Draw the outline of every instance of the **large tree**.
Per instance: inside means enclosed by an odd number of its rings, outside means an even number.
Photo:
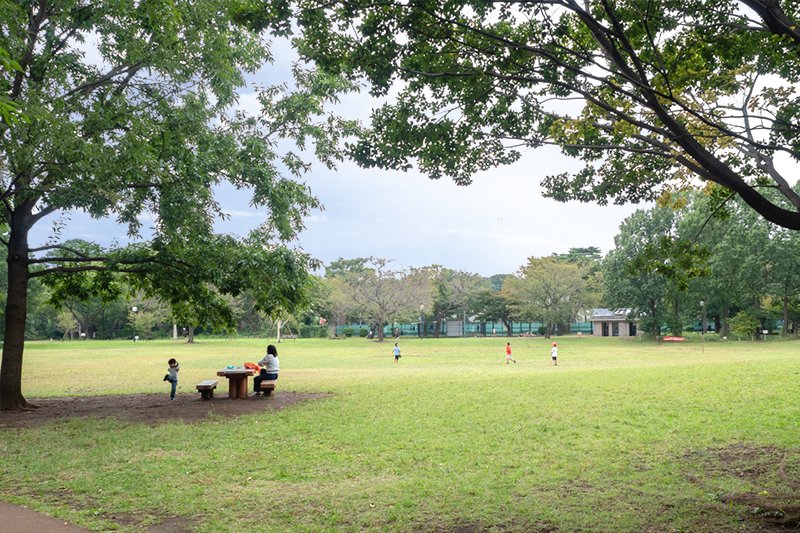
[[[648,211],[637,211],[622,223],[619,234],[615,238],[615,248],[606,257],[604,262],[605,300],[606,304],[615,308],[631,308],[635,316],[640,318],[640,328],[655,338],[660,335],[662,323],[667,322],[670,297],[678,293],[665,274],[652,267],[659,258],[652,250],[654,243],[660,242],[661,238],[671,234],[674,227],[673,211],[666,208],[658,208]]]
[[[489,281],[475,274],[450,269],[435,265],[427,268],[431,279],[433,290],[432,306],[431,313],[433,317],[434,325],[433,336],[439,338],[442,328],[442,323],[447,317],[455,315],[463,318],[468,311],[473,311],[479,294],[484,290],[488,289]],[[420,327],[422,327],[422,316],[420,316]]]
[[[348,268],[346,272],[339,275],[342,282],[342,289],[355,307],[361,309],[377,327],[378,341],[383,343],[384,337],[383,327],[391,319],[404,320],[411,320],[415,317],[420,305],[431,307],[431,281],[427,271],[423,269],[394,269],[391,260],[370,257],[370,258],[354,260],[362,263],[359,268]]]
[[[549,338],[559,325],[568,326],[581,310],[585,309],[588,299],[586,291],[586,268],[554,257],[535,258],[531,257],[526,265],[520,268],[519,275],[507,277],[502,290],[510,296],[516,318],[541,321],[545,327],[545,336]]]
[[[502,322],[506,329],[506,334],[511,337],[512,331],[513,311],[511,307],[510,299],[513,295],[503,291],[504,282],[512,275],[504,274],[492,275],[488,280],[488,286],[482,290],[478,291],[475,300],[476,318],[481,321]]]
[[[543,180],[548,195],[556,199],[619,203],[653,199],[701,180],[735,193],[764,218],[789,229],[800,229],[800,198],[785,176],[794,172],[800,152],[800,96],[796,87],[800,76],[800,3],[787,0],[536,0],[499,2],[467,0],[300,0],[301,53],[324,68],[364,81],[385,103],[372,114],[372,128],[354,148],[353,154],[363,165],[405,169],[414,164],[433,177],[449,176],[466,185],[479,170],[516,161],[525,149],[553,143],[585,164],[575,173],[556,173]]]
[[[89,271],[105,274],[93,276],[90,289],[109,296],[114,273],[130,274],[132,287],[146,296],[159,295],[177,315],[232,326],[233,316],[222,295],[250,290],[265,311],[290,310],[304,303],[311,258],[284,245],[302,226],[302,218],[319,204],[297,177],[308,168],[297,150],[278,153],[281,138],[292,136],[300,147],[331,164],[336,155],[335,131],[346,132],[350,125],[322,117],[325,103],[343,87],[335,79],[296,69],[296,91],[288,94],[279,87],[263,87],[257,92],[261,111],[249,114],[235,108],[238,90],[270,57],[266,32],[283,33],[288,23],[280,1],[267,11],[249,12],[247,2],[192,1],[140,2],[133,0],[3,0],[0,48],[17,61],[0,74],[0,94],[24,113],[28,121],[0,119],[0,198],[8,233],[1,238],[8,251],[8,280],[0,390],[0,410],[27,406],[21,387],[28,280],[56,275],[63,284],[86,287],[80,277]],[[57,219],[53,234],[42,242],[30,243],[30,230],[51,215],[78,211],[124,224],[136,244],[89,252],[65,245],[60,230],[66,219]],[[215,197],[218,184],[227,181],[237,188],[252,190],[251,205],[264,210],[265,223],[244,238],[214,234],[214,220],[226,216]],[[147,218],[154,219],[153,228],[141,227]]]

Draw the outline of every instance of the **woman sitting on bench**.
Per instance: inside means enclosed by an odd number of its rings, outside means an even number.
[[[259,375],[254,378],[254,391],[257,396],[261,394],[260,386],[262,381],[278,380],[279,366],[278,355],[276,347],[270,344],[267,348],[267,352],[264,358],[260,361],[258,363],[261,368]]]

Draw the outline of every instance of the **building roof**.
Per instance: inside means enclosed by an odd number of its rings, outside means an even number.
[[[629,320],[628,315],[632,312],[632,308],[617,308],[612,310],[605,308],[593,308],[590,321],[625,321]]]

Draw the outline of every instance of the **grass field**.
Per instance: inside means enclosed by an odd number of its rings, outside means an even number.
[[[176,422],[152,426],[113,420],[72,420],[45,427],[0,429],[0,500],[23,504],[94,530],[134,529],[111,517],[132,516],[139,528],[173,517],[191,531],[769,531],[769,520],[793,522],[800,486],[800,358],[798,341],[652,343],[586,336],[559,338],[559,367],[549,365],[549,340],[539,338],[451,339],[403,339],[400,365],[392,362],[392,341],[381,344],[363,339],[290,341],[280,344],[280,391],[331,392],[328,398],[231,420],[213,416],[195,425]],[[137,342],[30,343],[26,348],[23,390],[27,398],[150,392],[168,395],[162,379],[169,356],[181,361],[181,394],[194,394],[193,385],[225,365],[259,360],[267,341],[250,339],[202,340],[193,346],[169,341]],[[504,345],[510,339],[518,365],[504,365]],[[73,384],[54,389],[53,383]]]

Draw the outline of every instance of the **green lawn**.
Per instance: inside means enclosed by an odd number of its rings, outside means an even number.
[[[280,391],[333,392],[325,399],[230,420],[213,416],[198,424],[171,422],[154,426],[111,420],[74,420],[40,428],[0,429],[0,499],[29,506],[95,530],[125,529],[125,515],[140,526],[174,517],[192,531],[751,531],[769,527],[762,515],[768,505],[797,506],[796,481],[800,475],[800,360],[797,341],[652,343],[585,336],[559,339],[559,367],[551,366],[547,339],[403,339],[401,364],[393,364],[391,341],[381,344],[363,339],[290,341],[280,344]],[[162,379],[169,356],[181,363],[181,394],[194,395],[193,385],[225,365],[259,360],[264,351],[264,339],[202,340],[194,345],[170,342],[39,342],[26,345],[23,391],[29,397],[155,392],[168,395]],[[510,340],[518,365],[504,365],[504,345]],[[736,503],[751,497],[759,501],[748,505]],[[53,389],[53,382],[73,385]]]

